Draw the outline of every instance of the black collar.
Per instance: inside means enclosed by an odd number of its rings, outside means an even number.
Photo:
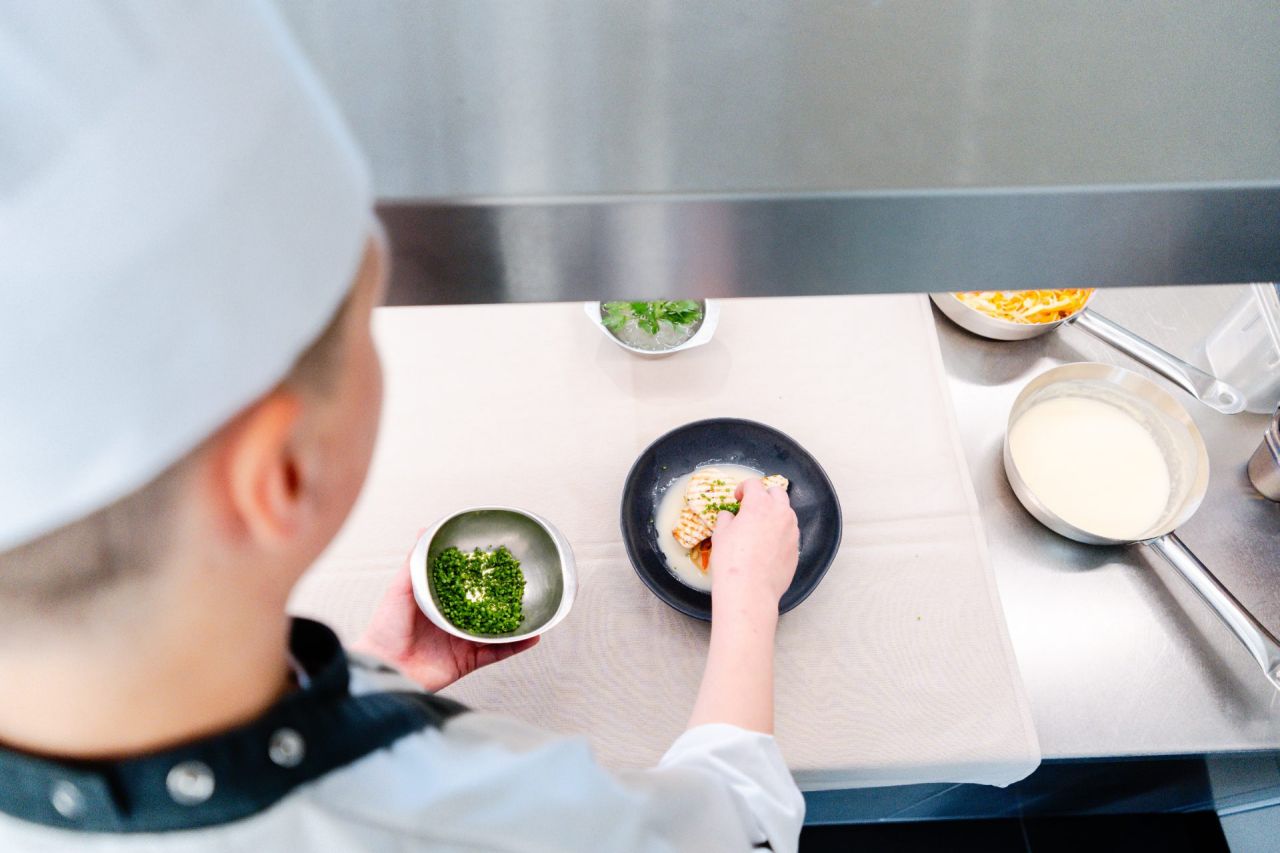
[[[388,745],[406,735],[438,724],[463,709],[454,703],[433,695],[403,692],[351,696],[347,658],[334,632],[319,623],[295,618],[289,643],[294,658],[309,678],[308,687],[290,693],[254,721],[232,730],[160,752],[116,761],[55,761],[0,747],[0,812],[38,824],[91,832],[158,832],[200,828],[231,822],[265,810],[300,785]]]

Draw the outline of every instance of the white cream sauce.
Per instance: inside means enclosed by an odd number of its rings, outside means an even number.
[[[672,534],[685,503],[684,496],[686,487],[693,471],[674,479],[660,492],[654,519],[658,544],[665,558],[668,568],[675,577],[686,585],[699,590],[710,592],[711,588],[710,572],[703,573],[689,552],[678,543]],[[734,486],[747,479],[765,477],[764,473],[746,466],[711,462],[707,467],[713,467],[722,473],[724,480]]]
[[[1088,396],[1062,396],[1035,403],[1014,422],[1009,434],[1009,450],[1021,478],[1046,508],[1067,522],[1083,530],[1116,540],[1136,540],[1149,533],[1164,515],[1171,493],[1170,469],[1165,454],[1147,426],[1122,408]]]

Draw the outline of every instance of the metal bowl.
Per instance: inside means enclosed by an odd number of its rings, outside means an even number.
[[[702,308],[702,317],[694,326],[692,335],[681,343],[664,349],[648,350],[633,346],[621,340],[604,325],[601,310],[601,302],[589,302],[583,303],[584,310],[589,319],[613,342],[626,351],[645,358],[662,358],[677,352],[698,347],[710,342],[718,324],[720,308],[715,300],[696,300]]]
[[[1087,298],[1083,305],[1070,315],[1062,319],[1044,323],[1018,323],[993,317],[969,306],[957,299],[953,293],[931,293],[930,298],[944,315],[966,330],[985,338],[1006,341],[1030,339],[1045,334],[1072,320],[1086,309],[1096,295],[1096,291]]]
[[[564,619],[572,607],[577,591],[576,567],[570,544],[551,523],[536,514],[514,507],[489,506],[464,509],[439,521],[419,538],[410,556],[410,571],[415,598],[421,610],[433,624],[451,635],[482,643],[509,643],[542,634]],[[472,634],[452,624],[441,612],[429,569],[432,560],[443,550],[454,546],[467,553],[477,548],[488,549],[505,545],[519,561],[525,580],[522,604],[524,618],[518,630],[507,634],[487,635]]]

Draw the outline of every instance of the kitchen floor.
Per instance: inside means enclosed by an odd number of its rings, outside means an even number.
[[[1075,853],[1115,853],[1148,850],[1164,853],[1229,853],[1217,814],[1210,811],[1181,814],[1162,814],[982,820],[875,823],[805,827],[801,837],[801,853],[835,853],[881,851],[896,853]]]

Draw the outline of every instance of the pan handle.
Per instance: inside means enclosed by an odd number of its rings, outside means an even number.
[[[1170,380],[1210,407],[1225,414],[1234,414],[1244,411],[1246,402],[1243,394],[1233,386],[1182,360],[1090,309],[1085,308],[1072,317],[1070,322],[1121,351]]]
[[[1221,583],[1181,540],[1172,532],[1145,543],[1162,556],[1194,589],[1232,631],[1262,668],[1271,684],[1280,690],[1280,643]]]

